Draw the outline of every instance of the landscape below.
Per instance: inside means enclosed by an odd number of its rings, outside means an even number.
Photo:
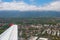
[[[31,36],[36,37],[37,36],[38,37],[37,40],[39,37],[43,37],[48,38],[52,40],[60,40],[60,34],[57,33],[60,33],[60,12],[58,11],[23,11],[25,12],[21,11],[0,11],[0,35],[3,31],[4,33],[4,29],[5,31],[8,27],[9,29],[9,24],[14,23],[12,24],[17,24],[18,25],[19,37],[19,38],[23,38],[24,40],[28,40]],[[51,30],[51,34],[50,32]],[[55,33],[56,31],[56,35]],[[43,32],[44,32],[44,33],[43,34]],[[21,33],[22,33],[22,34],[21,35]]]

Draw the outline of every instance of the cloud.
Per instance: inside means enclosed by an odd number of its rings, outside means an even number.
[[[29,5],[24,2],[17,2],[19,3],[15,2],[5,2],[0,5],[0,10],[19,10],[23,11],[28,10],[36,10],[37,7],[33,5]]]
[[[42,9],[47,10],[51,10],[60,11],[60,4],[59,6],[60,2],[60,1],[55,1],[57,2],[53,2],[47,5],[42,7]]]
[[[60,1],[57,1],[49,3],[48,5],[46,4],[43,6],[30,5],[22,1],[20,2],[6,2],[0,3],[0,10],[15,10],[26,11],[30,11],[35,10],[33,11],[38,10],[36,11],[47,10],[56,11],[60,11],[60,4],[59,6],[60,2]]]

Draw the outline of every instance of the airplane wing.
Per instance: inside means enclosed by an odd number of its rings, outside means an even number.
[[[18,30],[17,25],[13,25],[4,32],[0,35],[0,40],[18,40]]]

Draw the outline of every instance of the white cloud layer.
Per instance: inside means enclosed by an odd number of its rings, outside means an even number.
[[[60,11],[60,1],[54,1],[56,2],[51,2],[50,4],[42,6],[30,5],[24,2],[6,2],[0,3],[0,10],[16,10],[25,11],[38,10],[38,11],[45,10],[58,11]]]

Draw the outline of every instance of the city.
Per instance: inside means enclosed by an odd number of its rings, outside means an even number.
[[[25,19],[22,20],[21,18],[18,24],[16,20],[14,20],[15,25],[16,24],[18,25],[18,32],[19,40],[40,40],[41,38],[45,40],[45,39],[48,40],[60,40],[60,23],[56,23],[55,25],[56,20],[53,24],[53,22],[51,23],[47,23],[49,24],[45,23],[42,24],[38,23],[36,24],[35,22],[38,22],[38,21],[33,22],[35,23],[30,24],[32,23],[30,23],[29,22],[27,19],[23,20]],[[1,33],[8,28],[9,28],[9,23],[10,25],[9,21],[11,22],[11,20],[8,21],[9,20],[6,21],[5,19],[5,22],[2,18],[0,21],[4,23],[0,23],[0,33]],[[39,19],[34,19],[33,21],[36,20],[37,20]],[[31,19],[30,22],[31,22],[32,22]],[[38,20],[40,21],[42,20]],[[26,24],[27,22],[28,24]],[[12,20],[13,20],[13,19],[12,18]],[[45,18],[45,20],[46,20],[46,19]],[[27,20],[27,21],[26,22],[26,20]],[[20,21],[21,21],[21,22],[20,23]],[[50,20],[50,22],[51,22],[51,21]],[[16,23],[15,23],[15,22],[16,22]]]

